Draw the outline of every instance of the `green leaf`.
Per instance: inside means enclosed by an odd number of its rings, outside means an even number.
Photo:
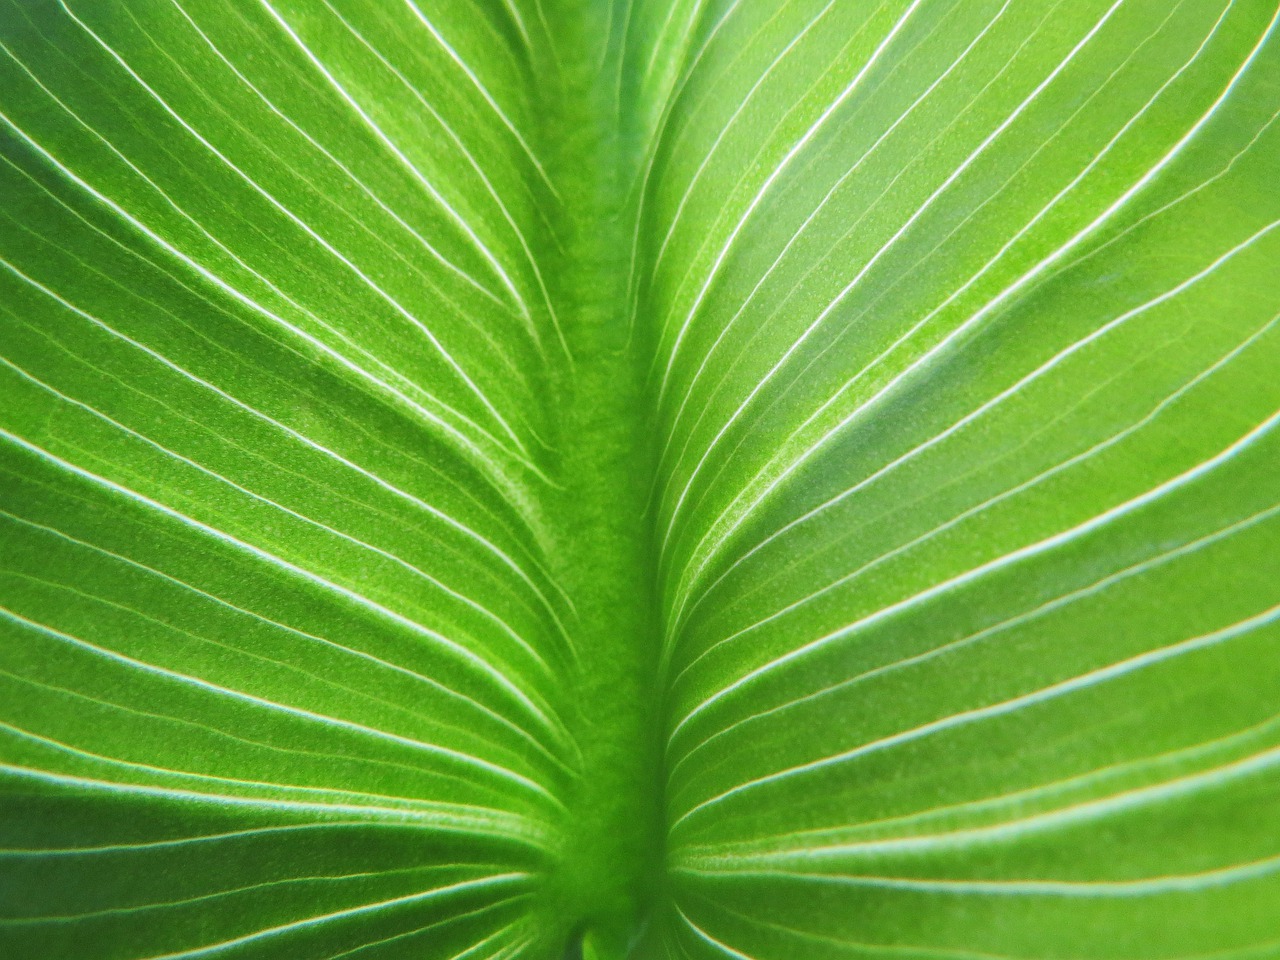
[[[1280,8],[1267,0],[0,0],[0,956],[19,958],[542,958],[738,960],[1263,960],[1280,952]]]

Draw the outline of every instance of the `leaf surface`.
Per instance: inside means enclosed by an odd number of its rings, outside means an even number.
[[[496,1],[465,6],[424,0],[3,0],[0,29],[0,951],[19,958],[874,958],[1260,958],[1280,951],[1280,262],[1280,64],[1275,0]]]

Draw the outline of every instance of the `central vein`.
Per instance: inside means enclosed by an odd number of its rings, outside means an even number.
[[[556,390],[560,424],[555,475],[564,486],[551,519],[558,532],[553,564],[577,610],[570,631],[579,658],[565,714],[582,752],[581,772],[570,800],[563,859],[553,879],[549,907],[572,956],[622,957],[642,931],[660,881],[662,860],[661,759],[657,672],[659,642],[651,520],[646,510],[653,468],[654,430],[644,381],[653,349],[643,325],[631,323],[629,284],[635,205],[634,184],[642,153],[614,96],[615,84],[602,82],[596,17],[583,15],[556,32],[562,51],[583,50],[583,56],[555,66],[557,96],[543,96],[546,143],[553,152],[554,179],[563,197],[564,252],[549,273],[564,335],[575,360]]]

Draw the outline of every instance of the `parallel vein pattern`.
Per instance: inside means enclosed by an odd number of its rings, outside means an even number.
[[[555,189],[539,160],[528,95],[533,67],[508,35],[502,8],[468,14],[359,3],[14,2],[0,11],[0,331],[0,556],[0,807],[0,953],[24,957],[370,956],[513,957],[541,938],[530,907],[560,844],[567,792],[580,762],[562,711],[573,613],[546,555],[553,536],[545,512],[553,426],[550,391],[568,357],[535,250],[554,244]]]
[[[22,958],[315,958],[809,960],[1262,960],[1280,955],[1280,143],[1280,5],[1263,0],[0,0],[0,841],[0,955]]]
[[[1280,358],[1280,200],[1280,69],[1273,2],[930,3],[733,5],[712,16],[662,125],[646,190],[642,243],[654,264],[638,303],[661,337],[653,370],[663,429],[654,497],[664,587],[669,851],[675,900],[666,947],[688,957],[1265,957],[1280,944],[1280,855],[1277,703],[1280,398],[1271,372]]]

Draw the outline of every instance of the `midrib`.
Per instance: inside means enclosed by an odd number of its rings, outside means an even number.
[[[630,124],[612,100],[613,84],[600,82],[591,44],[598,50],[601,3],[589,14],[552,22],[563,60],[559,69],[561,93],[544,97],[544,142],[551,151],[551,174],[564,198],[565,254],[551,270],[552,294],[575,364],[559,385],[558,480],[565,486],[549,516],[558,536],[552,565],[577,609],[569,628],[580,659],[577,674],[567,685],[573,700],[565,712],[582,752],[582,773],[571,798],[562,861],[549,890],[550,922],[573,957],[584,934],[598,957],[622,957],[643,926],[661,876],[662,844],[659,693],[657,682],[658,628],[651,523],[647,510],[654,450],[651,408],[645,384],[652,348],[642,323],[632,329],[628,292],[635,195],[627,196],[641,161],[641,150],[625,131]]]

